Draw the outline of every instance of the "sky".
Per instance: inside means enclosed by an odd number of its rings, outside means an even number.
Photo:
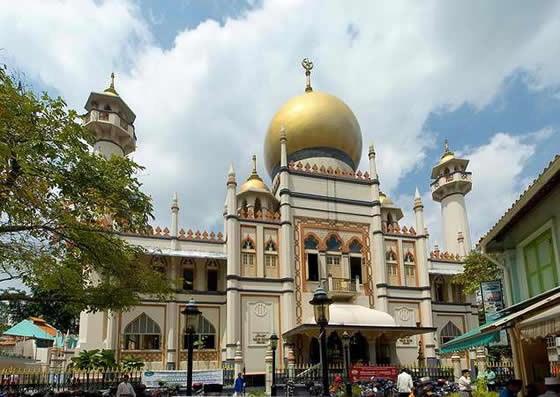
[[[65,98],[69,106],[81,111],[90,92],[106,89],[111,72],[116,72],[116,89],[136,114],[137,151],[131,157],[146,168],[141,175],[145,190],[154,200],[155,225],[170,226],[172,194],[178,192],[180,208],[180,227],[221,231],[227,171],[232,163],[240,183],[249,175],[253,153],[262,159],[264,137],[271,118],[286,100],[303,92],[305,85],[301,59],[308,56],[314,63],[312,82],[314,89],[335,95],[350,105],[361,125],[364,151],[359,169],[367,170],[367,147],[374,141],[381,187],[405,212],[404,225],[413,225],[412,206],[416,186],[421,192],[432,244],[441,239],[440,206],[432,201],[429,189],[431,168],[441,157],[445,137],[456,154],[470,159],[469,169],[473,174],[473,189],[466,198],[473,242],[477,242],[558,152],[560,121],[560,2],[542,1],[537,8],[524,1],[383,1],[223,0],[20,0],[0,2],[0,62],[23,76],[30,88]],[[271,183],[260,160],[259,173]]]

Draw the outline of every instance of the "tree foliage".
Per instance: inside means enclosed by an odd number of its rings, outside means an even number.
[[[464,270],[462,274],[459,274],[454,277],[453,282],[464,286],[464,292],[467,294],[472,294],[479,290],[481,282],[494,280],[501,277],[501,269],[493,262],[479,252],[477,251],[472,251],[465,259]]]
[[[95,136],[80,124],[78,113],[68,109],[62,98],[52,99],[45,93],[40,97],[17,84],[4,68],[0,68],[0,289],[4,281],[19,280],[27,286],[49,294],[76,312],[87,310],[121,309],[137,303],[141,294],[148,294],[164,297],[169,291],[168,282],[146,261],[141,260],[146,254],[143,248],[129,244],[117,232],[128,231],[142,232],[147,230],[152,210],[150,197],[143,193],[137,175],[143,168],[130,159],[114,156],[106,159],[90,150]],[[0,300],[37,300],[27,293],[4,290],[0,295]]]
[[[12,300],[5,304],[7,313],[10,319],[11,324],[15,324],[30,317],[38,317],[43,319],[50,325],[64,333],[68,331],[73,334],[78,333],[79,317],[80,312],[76,310],[73,305],[68,305],[61,301],[57,291],[41,291],[33,287],[27,295],[33,300],[29,301],[25,300]],[[22,291],[17,291],[17,293],[26,294]],[[16,293],[16,291],[11,292]]]

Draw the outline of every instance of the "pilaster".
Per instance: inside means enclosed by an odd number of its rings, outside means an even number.
[[[387,285],[387,273],[385,263],[384,246],[382,230],[381,209],[379,193],[379,187],[378,176],[376,166],[376,156],[373,144],[371,144],[368,153],[370,174],[376,183],[371,183],[371,195],[372,201],[376,203],[371,210],[370,233],[370,252],[372,271],[374,278],[374,284]],[[374,288],[376,297],[375,302],[375,309],[388,313],[387,288],[383,286]]]

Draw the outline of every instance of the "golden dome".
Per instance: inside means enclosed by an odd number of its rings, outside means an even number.
[[[265,162],[268,172],[272,177],[280,163],[280,131],[283,126],[286,131],[288,160],[300,160],[313,157],[334,157],[345,162],[355,170],[359,164],[362,150],[362,139],[360,126],[353,112],[343,101],[327,93],[312,91],[309,85],[308,91],[291,99],[283,105],[270,122],[265,140],[264,150]]]
[[[455,158],[454,152],[450,151],[448,141],[449,140],[445,139],[444,146],[444,152],[440,159],[439,164],[442,164],[447,161]]]
[[[246,182],[241,185],[239,193],[245,192],[250,190],[253,191],[258,191],[266,193],[270,193],[268,186],[264,183],[258,174],[256,168],[256,157],[257,156],[253,155],[253,169],[251,174],[248,178]]]

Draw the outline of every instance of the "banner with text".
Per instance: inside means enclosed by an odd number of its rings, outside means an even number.
[[[168,385],[179,385],[186,386],[187,382],[187,370],[163,370],[159,371],[143,371],[142,382],[149,388],[159,388],[162,383]],[[217,370],[193,370],[193,384],[223,384],[223,372],[222,368]]]
[[[394,366],[378,367],[380,366],[351,366],[350,369],[350,377],[353,382],[358,381],[369,381],[372,377],[396,380],[398,376],[398,367]]]

